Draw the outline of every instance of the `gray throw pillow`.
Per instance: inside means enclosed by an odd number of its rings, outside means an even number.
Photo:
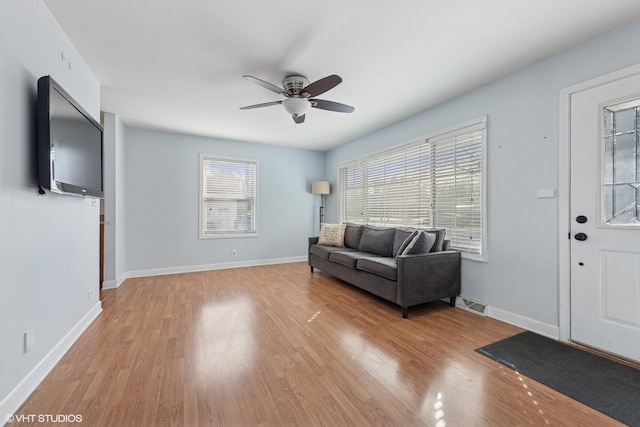
[[[412,241],[413,239],[419,232],[418,230],[414,230],[413,232],[409,234],[399,247],[396,253],[396,258],[398,255],[402,255],[406,248]],[[397,233],[396,236],[397,238]]]
[[[402,255],[413,255],[426,254],[430,252],[433,246],[436,239],[435,234],[421,231],[415,235],[411,241],[406,247],[402,253]]]
[[[395,234],[392,255],[392,257],[395,257],[402,252],[400,248],[404,243],[408,237],[416,231],[416,228],[402,227],[398,227]]]
[[[395,235],[395,228],[376,228],[369,226],[364,226],[362,235],[359,246],[359,251],[373,253],[385,257],[391,257],[392,255],[393,244]]]
[[[445,237],[445,229],[427,229],[423,231],[425,231],[428,233],[433,234],[435,237],[435,241],[431,250],[431,252],[439,252],[443,250],[444,243]]]

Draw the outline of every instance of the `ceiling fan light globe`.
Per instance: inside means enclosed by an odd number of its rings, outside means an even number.
[[[282,101],[282,105],[289,114],[293,116],[299,116],[304,115],[308,111],[311,106],[310,102],[304,98],[291,97],[293,98],[287,98]]]

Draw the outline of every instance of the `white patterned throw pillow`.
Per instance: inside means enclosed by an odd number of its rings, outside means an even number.
[[[318,244],[330,246],[344,247],[344,237],[346,226],[346,224],[332,224],[322,223],[321,225],[319,237]]]

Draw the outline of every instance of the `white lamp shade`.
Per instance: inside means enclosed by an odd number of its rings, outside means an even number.
[[[294,98],[287,98],[282,101],[282,105],[289,114],[294,115],[300,116],[304,115],[308,111],[311,106],[310,102],[304,98],[298,98],[292,97]]]
[[[330,194],[330,183],[327,181],[316,181],[312,182],[312,191],[311,189],[312,194],[319,195],[323,195]]]

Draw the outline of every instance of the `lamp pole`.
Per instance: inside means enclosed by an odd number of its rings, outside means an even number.
[[[330,183],[327,181],[313,181],[312,184],[312,194],[317,195],[321,195],[321,204],[319,210],[319,216],[320,228],[324,218],[324,196],[330,193]]]

